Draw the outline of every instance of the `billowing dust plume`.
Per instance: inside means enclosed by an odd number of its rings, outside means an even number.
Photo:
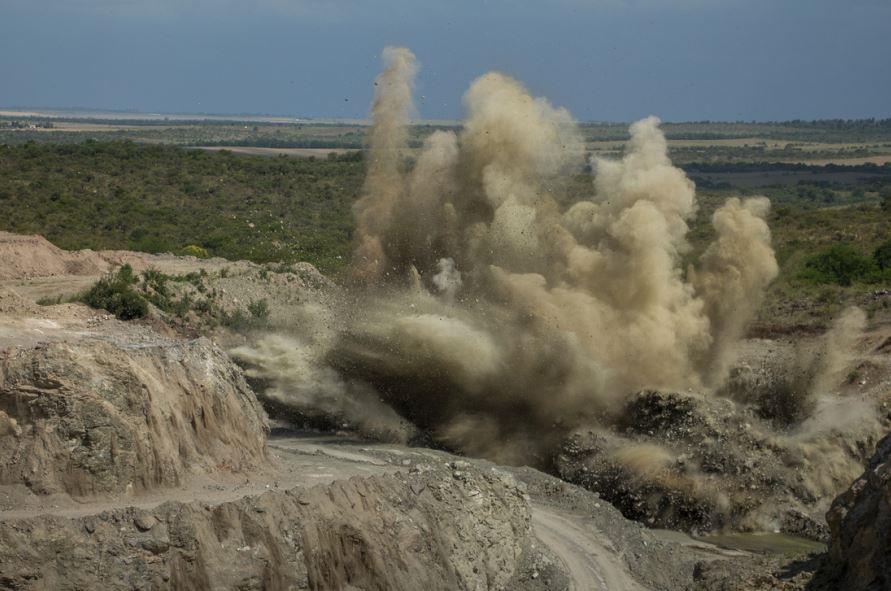
[[[280,335],[269,335],[262,339],[253,347],[239,347],[230,352],[249,367],[245,372],[249,378],[268,380],[271,384],[263,390],[268,403],[277,403],[301,411],[308,420],[333,422],[337,428],[345,427],[379,440],[405,442],[416,431],[390,407],[381,402],[374,391],[366,384],[345,378],[317,357],[321,349],[306,342]]]
[[[356,220],[360,241],[358,246],[356,271],[374,277],[382,273],[383,253],[380,237],[383,228],[391,224],[395,206],[399,199],[398,189],[402,178],[401,168],[408,138],[408,118],[412,105],[412,84],[416,69],[414,54],[404,48],[386,47],[382,55],[387,65],[384,71],[377,79],[372,114],[373,123],[369,133],[369,164],[363,195],[355,205]]]
[[[874,401],[855,394],[843,394],[841,389],[858,356],[857,343],[863,337],[866,326],[866,314],[858,307],[848,307],[836,318],[829,329],[818,341],[814,350],[800,349],[798,355],[799,370],[790,373],[806,377],[800,414],[804,419],[779,438],[779,443],[797,462],[802,485],[815,498],[828,500],[838,495],[841,489],[862,473],[863,465],[869,455],[860,450],[871,450],[876,442],[887,430],[887,426],[881,421]]]
[[[686,236],[697,206],[694,185],[669,159],[666,140],[654,116],[633,124],[626,154],[621,160],[593,159],[590,195],[566,209],[560,207],[567,178],[585,171],[584,141],[570,113],[541,98],[533,98],[519,82],[497,72],[476,79],[464,96],[466,118],[460,132],[436,131],[413,153],[408,146],[412,83],[417,68],[413,54],[405,48],[389,48],[385,53],[386,68],[376,81],[366,183],[355,208],[358,238],[352,270],[354,279],[337,311],[337,334],[313,363],[351,383],[361,383],[445,445],[505,461],[527,461],[578,424],[610,424],[628,395],[642,389],[713,389],[724,381],[733,350],[777,270],[765,218],[770,204],[765,198],[731,199],[712,216],[716,237],[696,265],[684,270],[681,260],[691,251]]]
[[[804,432],[824,431],[858,423],[857,416],[865,410],[850,400],[842,400],[837,396],[858,358],[857,343],[862,337],[866,326],[866,314],[857,307],[848,307],[836,318],[826,333],[813,340],[804,339],[796,343],[790,358],[776,360],[767,374],[770,379],[763,380],[754,375],[737,375],[731,382],[728,393],[732,398],[754,405],[762,416],[785,428],[794,428]],[[849,408],[838,408],[845,405]]]
[[[816,354],[812,364],[815,368],[811,391],[814,395],[824,395],[830,393],[843,379],[845,372],[851,369],[850,365],[855,356],[857,340],[862,337],[866,324],[866,314],[860,309],[856,307],[849,307],[834,321],[830,329],[823,337],[820,349]]]

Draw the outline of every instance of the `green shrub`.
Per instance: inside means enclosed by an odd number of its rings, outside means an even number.
[[[248,310],[253,318],[257,320],[264,320],[268,318],[269,314],[268,302],[264,299],[252,301],[248,306]]]
[[[142,287],[147,291],[152,292],[166,298],[168,294],[167,287],[167,283],[169,276],[153,268],[148,268],[142,274]]]
[[[886,212],[891,213],[891,187],[884,187],[880,193],[881,203],[881,209]]]
[[[891,238],[877,247],[874,253],[873,258],[876,265],[882,272],[886,273],[891,270]]]
[[[136,279],[130,266],[125,264],[115,273],[110,273],[95,283],[87,292],[83,298],[84,303],[96,309],[104,309],[113,314],[119,319],[128,320],[145,317],[148,312],[148,303],[142,295],[133,289]]]
[[[801,278],[821,284],[835,284],[843,286],[849,286],[856,281],[868,281],[875,280],[878,270],[874,260],[864,255],[851,245],[845,244],[837,244],[813,256],[807,261],[805,270],[801,274]]]
[[[219,318],[220,324],[236,331],[254,330],[263,327],[266,323],[270,313],[268,303],[265,299],[253,300],[247,307],[247,313],[237,308],[230,313],[223,311],[219,313]]]
[[[220,322],[222,325],[234,330],[242,330],[250,327],[251,323],[249,318],[244,313],[241,309],[237,309],[230,313],[223,311],[220,315]]]
[[[208,298],[195,301],[193,305],[195,312],[199,314],[210,315],[214,314],[214,307],[213,302]]]
[[[205,259],[210,257],[210,253],[207,249],[197,245],[191,244],[181,249],[179,252],[180,255],[190,256],[194,256],[201,259]]]

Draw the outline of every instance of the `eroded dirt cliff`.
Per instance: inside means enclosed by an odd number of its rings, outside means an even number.
[[[35,494],[66,493],[72,495],[124,492],[136,493],[162,486],[175,486],[191,474],[219,471],[249,473],[267,462],[265,443],[265,414],[237,369],[220,349],[206,339],[125,344],[86,338],[5,350],[0,364],[0,485],[22,485]]]
[[[337,480],[328,484],[275,490],[220,503],[172,501],[146,509],[120,508],[81,517],[46,515],[0,522],[0,587],[11,589],[364,589],[368,590],[461,589],[505,589],[531,539],[530,507],[519,484],[509,475],[468,465],[457,471],[447,466],[428,464],[422,469]]]

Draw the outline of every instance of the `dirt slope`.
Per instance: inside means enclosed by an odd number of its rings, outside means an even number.
[[[560,477],[599,492],[628,516],[654,527],[699,531],[727,528],[745,531],[776,531],[826,542],[830,533],[824,517],[832,500],[861,473],[878,441],[891,427],[891,347],[891,327],[879,325],[862,334],[846,371],[841,373],[830,394],[811,395],[808,419],[785,424],[764,406],[795,408],[796,402],[782,381],[795,366],[783,360],[796,355],[797,348],[790,343],[753,339],[748,342],[731,384],[744,392],[721,395],[705,395],[693,392],[642,392],[630,399],[621,418],[613,428],[578,429],[566,439],[554,462]]]
[[[85,275],[100,274],[108,270],[110,264],[94,251],[88,250],[73,252],[63,251],[40,236],[35,235],[29,236],[0,232],[0,258],[3,262],[0,266],[0,279],[19,279],[57,275]]]
[[[611,550],[604,546],[600,539],[580,527],[578,517],[574,519],[544,506],[538,505],[533,508],[533,520],[535,532],[538,538],[555,552],[564,563],[570,575],[571,584],[569,589],[601,589],[605,590],[620,589],[635,591],[643,589],[633,578]]]
[[[199,259],[189,256],[175,256],[167,254],[152,254],[127,251],[95,251],[91,250],[67,251],[57,247],[40,235],[21,235],[0,231],[0,280],[17,280],[63,276],[98,276],[122,264],[129,264],[137,271],[152,267],[169,274],[187,273],[199,267],[213,270],[225,267],[251,266],[250,262],[231,262],[221,258]]]

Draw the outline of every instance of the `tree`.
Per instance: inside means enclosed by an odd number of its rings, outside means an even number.
[[[818,283],[832,283],[844,286],[850,286],[854,281],[866,279],[875,274],[876,262],[872,259],[864,255],[852,246],[847,244],[837,244],[811,258],[806,264],[806,269],[803,274],[805,278],[812,280]]]
[[[874,253],[873,259],[880,270],[885,271],[891,271],[891,238],[877,247]]]
[[[886,212],[891,213],[891,186],[885,186],[880,193],[881,201],[881,206],[882,210]]]

